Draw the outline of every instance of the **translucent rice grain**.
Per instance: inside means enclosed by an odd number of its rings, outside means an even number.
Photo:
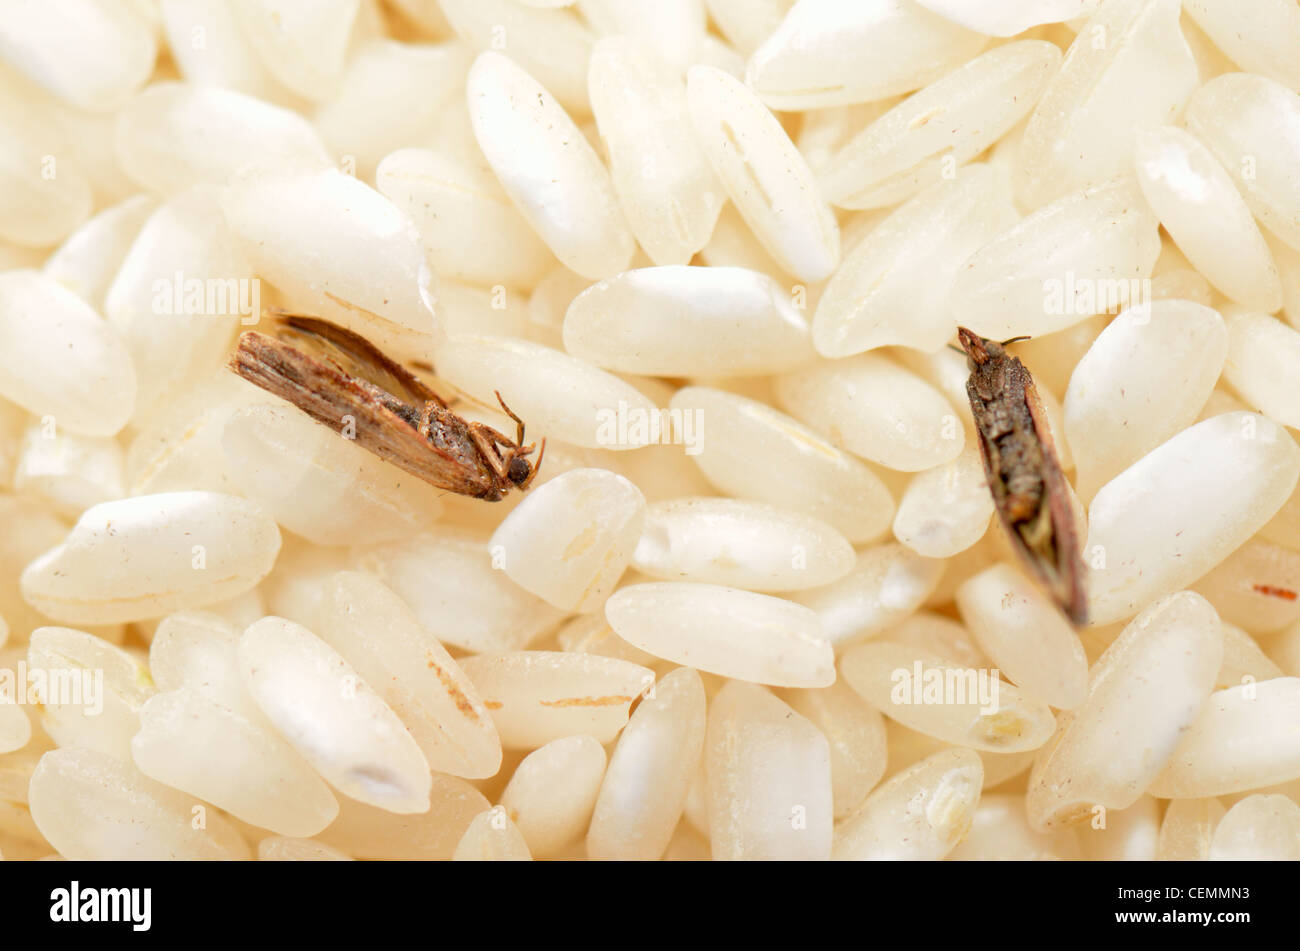
[[[227,421],[242,407],[267,403],[266,391],[221,368],[201,379],[157,409],[138,430],[128,446],[125,462],[126,478],[130,494],[139,495],[195,489],[237,494],[239,489],[227,466],[222,442]]]
[[[91,112],[106,112],[116,110],[146,80],[154,66],[157,47],[149,26],[123,1],[95,2],[91,0],[50,0],[42,3],[9,5],[0,18],[0,58],[73,107]]]
[[[556,641],[562,650],[579,653],[586,653],[628,661],[647,667],[653,667],[664,662],[644,651],[633,646],[618,636],[602,614],[576,616],[562,626],[556,634]]]
[[[896,1],[843,5],[832,0],[799,0],[749,61],[747,80],[767,105],[775,109],[802,110],[880,99],[915,89],[939,77],[971,58],[986,43],[986,39],[913,3]],[[864,57],[863,50],[871,50],[873,55]]]
[[[41,833],[61,856],[71,861],[134,860],[237,860],[250,858],[249,849],[228,819],[184,793],[166,787],[144,776],[129,763],[94,749],[54,749],[43,756],[32,777],[30,793],[31,814]],[[201,811],[203,823],[196,823],[196,809]]]
[[[42,146],[28,137],[17,125],[0,119],[0,128],[4,133],[0,143],[0,241],[6,242],[5,267],[39,266],[41,255],[24,249],[49,247],[66,238],[88,218],[92,211],[94,199],[89,181],[71,160],[55,165],[56,156],[42,153]],[[56,172],[51,178],[47,170]]]
[[[728,202],[722,209],[709,242],[699,253],[699,263],[708,266],[739,266],[781,277],[787,273],[761,245],[732,203]]]
[[[1261,313],[1234,313],[1228,317],[1229,348],[1223,376],[1249,405],[1287,426],[1300,426],[1300,384],[1295,373],[1296,361],[1300,361],[1300,332],[1277,319]]]
[[[894,504],[887,487],[868,466],[836,447],[809,428],[765,404],[711,387],[682,387],[669,404],[674,411],[692,412],[707,425],[707,438],[700,440],[699,452],[692,457],[707,479],[722,492],[790,509],[834,525],[853,543],[873,541],[886,531],[894,514]]]
[[[30,417],[23,409],[4,399],[0,399],[0,489],[7,491],[12,489],[13,476],[18,457],[22,451],[21,440],[30,423]]]
[[[917,0],[920,6],[979,33],[1001,37],[1012,36],[1034,26],[1068,22],[1077,26],[1080,18],[1091,16],[1102,0],[984,0],[976,5],[962,0]]]
[[[131,498],[100,504],[86,511],[63,543],[31,563],[22,574],[23,597],[48,616],[65,622],[100,624],[157,617],[178,609],[199,607],[225,600],[254,587],[269,571],[279,549],[280,535],[273,522],[254,504],[242,499],[209,492],[181,492]]]
[[[706,725],[706,704],[703,684],[696,671],[681,667],[662,679],[633,715],[613,751],[598,794],[586,842],[587,853],[593,860],[657,860],[663,855],[680,820],[691,782],[701,761]]]
[[[417,230],[395,205],[362,183],[336,169],[253,165],[236,175],[224,201],[226,217],[255,272],[309,312],[339,322],[382,345],[401,332],[436,338],[440,325],[433,311],[438,285]]]
[[[442,509],[437,489],[360,448],[342,432],[332,432],[292,406],[258,404],[235,412],[225,426],[223,442],[227,466],[243,495],[262,504],[282,526],[320,545],[370,544],[408,537],[435,521]]]
[[[298,541],[291,535],[272,572],[261,587],[268,613],[294,621],[309,629],[321,626],[320,622],[328,608],[328,587],[336,573],[350,568],[346,550],[334,548],[325,548]]]
[[[432,262],[442,277],[486,285],[533,286],[555,261],[549,250],[511,202],[486,164],[469,163],[447,152],[405,148],[387,154],[379,163],[375,175],[377,189],[411,217],[419,231]]]
[[[617,372],[663,376],[725,376],[785,372],[814,360],[807,320],[787,291],[765,274],[740,268],[667,266],[632,270],[601,282],[578,295],[568,307],[563,330],[565,349],[576,357]]]
[[[957,591],[956,601],[964,621],[974,635],[980,646],[1005,675],[1029,694],[1059,709],[1073,709],[1083,702],[1088,692],[1088,663],[1079,637],[1055,604],[1032,582],[1012,566],[1002,563],[989,568],[965,582]]]
[[[604,455],[605,464],[618,464],[619,470],[635,483],[642,486],[648,502],[659,502],[677,498],[710,496],[716,493],[689,456],[678,446],[660,444],[646,448],[637,453],[613,455]],[[671,394],[662,399],[662,403],[669,403]]]
[[[340,572],[327,587],[328,606],[318,626],[321,639],[334,648],[397,715],[414,738],[430,767],[439,772],[470,778],[494,776],[501,764],[501,745],[489,713],[468,676],[434,637],[430,636],[398,596],[374,578],[360,572]]]
[[[45,274],[74,292],[94,308],[102,309],[106,294],[142,226],[157,207],[157,200],[142,193],[101,211],[74,232],[46,261],[43,268]]]
[[[579,6],[584,17],[603,36],[619,35],[640,38],[663,65],[680,74],[700,59],[706,32],[706,18],[703,0],[666,0],[653,4],[629,4],[614,0],[581,0]]]
[[[1058,47],[1043,40],[1023,40],[1002,45],[974,59],[903,101],[864,129],[839,151],[822,175],[824,193],[834,204],[848,208],[872,208],[892,205],[945,178],[952,178],[957,167],[980,154],[1026,116],[1062,60]]]
[[[705,6],[712,22],[731,45],[744,55],[749,55],[769,36],[774,32],[792,4],[792,0],[705,0]]]
[[[571,269],[593,280],[625,270],[632,258],[636,243],[618,202],[608,170],[564,110],[541,85],[510,58],[494,51],[481,54],[468,73],[467,94],[475,137],[501,183],[522,214],[562,262]]]
[[[853,453],[897,471],[914,472],[942,464],[958,456],[964,446],[964,431],[947,399],[927,383],[880,354],[866,353],[841,361],[825,361],[812,368],[778,377],[776,387],[778,401],[790,413],[814,428],[824,431],[832,442]]]
[[[984,771],[979,758],[972,750],[947,750],[929,757],[901,772],[872,793],[859,809],[840,824],[835,833],[834,858],[839,860],[941,860],[963,840],[970,829],[979,800]]]
[[[1185,734],[1167,765],[1149,789],[1152,795],[1164,798],[1195,798],[1224,795],[1300,779],[1300,740],[1292,726],[1300,712],[1300,677],[1282,677],[1271,680],[1236,686],[1213,693]]]
[[[710,703],[705,750],[711,851],[715,860],[825,860],[831,855],[833,813],[830,756],[827,741],[818,729],[763,688],[742,682],[729,682]]]
[[[281,105],[289,105],[294,98],[263,65],[236,20],[234,5],[227,0],[161,0],[159,11],[171,55],[181,75],[190,82],[226,88]],[[201,30],[205,41],[200,49],[195,42],[196,30]]]
[[[1259,634],[1277,632],[1300,619],[1300,553],[1285,547],[1253,539],[1238,549],[1197,583],[1196,589],[1214,604],[1223,620]]]
[[[900,544],[887,543],[860,551],[855,567],[850,573],[831,585],[798,595],[797,599],[817,613],[821,624],[822,635],[838,650],[848,643],[874,636],[898,624],[919,608],[935,589],[944,570],[943,562],[921,556]]]
[[[1216,679],[1216,688],[1232,687],[1251,682],[1269,680],[1286,675],[1284,670],[1269,657],[1251,635],[1236,625],[1224,622],[1222,626],[1224,645],[1224,658]],[[1278,639],[1272,639],[1270,647],[1274,646]]]
[[[784,691],[783,697],[794,710],[814,724],[828,740],[830,752],[834,815],[837,820],[854,811],[884,774],[887,754],[884,719],[879,712],[869,706],[841,679],[828,688]]]
[[[1209,397],[1228,355],[1229,333],[1218,312],[1190,301],[1156,301],[1124,310],[1101,333],[1076,365],[1064,398],[1065,432],[1078,468],[1076,485],[1081,497],[1092,498],[1097,489],[1166,440],[1192,423]]]
[[[1215,609],[1198,594],[1183,592],[1156,602],[1132,621],[1093,667],[1087,700],[1064,723],[1057,736],[1036,762],[1028,785],[1027,804],[1031,824],[1042,831],[1085,818],[1097,804],[1116,810],[1131,807],[1162,771],[1213,689],[1223,656],[1223,641]]]
[[[979,681],[983,675],[993,680],[996,674],[957,668],[943,657],[890,641],[875,641],[848,649],[841,662],[841,673],[850,687],[875,708],[908,727],[949,743],[985,751],[1007,753],[1039,748],[1051,735],[1056,723],[1047,705],[1004,681],[986,688]],[[940,685],[938,703],[932,697],[935,689],[930,678]]]
[[[1019,151],[1021,165],[1017,185],[1019,196],[1030,207],[1036,208],[1083,186],[1132,170],[1133,139],[1117,130],[1132,132],[1172,122],[1198,84],[1197,65],[1178,27],[1180,0],[1113,0],[1102,5],[1081,29],[1030,118]]]
[[[225,88],[160,81],[139,94],[118,115],[115,133],[116,152],[125,172],[141,187],[169,196],[201,183],[224,185],[233,173],[251,161],[284,160],[328,162],[329,154],[319,135],[302,115]]]
[[[352,857],[339,850],[310,839],[280,836],[271,836],[259,841],[257,849],[257,861],[352,861]]]
[[[18,270],[0,274],[0,395],[40,417],[52,417],[55,424],[77,433],[94,436],[111,436],[122,428],[134,410],[137,379],[131,356],[118,334],[76,294],[37,272]]]
[[[359,0],[236,0],[233,5],[238,24],[263,65],[281,83],[300,96],[315,101],[329,98],[340,82],[351,35],[361,6]]]
[[[748,86],[714,67],[696,66],[689,71],[687,81],[687,105],[698,139],[714,169],[740,213],[762,245],[786,271],[805,281],[816,282],[828,277],[840,261],[840,235],[834,216],[824,200],[811,170],[777,120]]]
[[[845,575],[853,566],[856,557],[849,542],[831,526],[806,516],[796,515],[766,504],[719,498],[692,498],[652,504],[631,564],[640,572],[658,578],[709,583],[756,591],[796,590],[827,584]]]
[[[13,476],[14,491],[42,497],[53,511],[65,518],[74,518],[90,506],[123,497],[123,454],[119,442],[107,437],[84,436],[55,430],[52,434],[41,424],[30,426],[24,435]]]
[[[1077,826],[1076,831],[1085,860],[1110,862],[1123,861],[1149,862],[1155,860],[1159,830],[1159,803],[1152,796],[1142,796],[1135,805],[1123,810],[1097,810],[1088,824]]]
[[[824,174],[836,154],[858,133],[877,120],[898,103],[898,96],[888,99],[846,106],[831,107],[806,113],[793,139],[812,170],[820,176]],[[847,227],[841,234],[846,249],[852,246],[850,231]]]
[[[950,861],[1031,861],[1076,860],[1080,857],[1073,830],[1063,830],[1054,834],[1039,833],[1030,826],[1025,815],[1024,797],[1017,795],[982,795],[973,815],[970,832],[948,857]]]
[[[447,860],[452,858],[455,848],[475,816],[491,805],[480,792],[464,780],[432,773],[431,808],[426,812],[414,815],[400,815],[340,797],[340,817],[318,837],[321,841],[358,859],[393,860]]]
[[[503,285],[495,284],[491,287],[475,287],[463,284],[443,282],[440,288],[439,306],[450,334],[476,333],[529,338],[533,336],[526,309],[527,299],[522,293],[510,293]]]
[[[48,622],[47,618],[26,602],[21,592],[20,576],[28,563],[62,541],[67,533],[67,525],[37,501],[0,492],[0,519],[6,530],[0,534],[0,611],[5,617],[14,640],[25,640],[30,631]]]
[[[1300,93],[1300,69],[1293,53],[1300,41],[1300,13],[1294,5],[1282,0],[1186,0],[1184,6],[1189,17],[1244,71],[1265,75]]]
[[[267,617],[246,629],[237,650],[244,683],[262,710],[284,738],[335,788],[354,799],[396,813],[421,813],[430,809],[430,771],[421,749],[399,719],[343,657],[307,629],[282,618]]]
[[[46,733],[60,746],[95,749],[127,761],[131,758],[131,738],[140,727],[139,712],[141,706],[155,691],[148,671],[127,652],[90,634],[66,628],[44,627],[32,632],[27,658],[28,671],[43,671],[48,693],[41,697],[41,724]]]
[[[173,788],[191,793],[247,822],[283,835],[310,836],[322,831],[337,815],[338,805],[328,786],[302,757],[274,733],[186,688],[156,695],[140,708],[140,729],[129,745],[135,763],[146,775]]]
[[[569,11],[530,9],[512,0],[439,0],[439,7],[458,36],[477,51],[505,48],[521,67],[534,77],[556,97],[565,109],[581,115],[588,111],[587,68],[594,38],[589,28]]]
[[[1074,191],[1035,211],[972,255],[952,284],[951,301],[958,321],[983,336],[999,340],[1021,335],[1038,336],[1062,330],[1117,303],[1122,306],[1135,301],[1142,280],[1149,276],[1160,250],[1158,224],[1131,176]]]
[[[1300,861],[1300,806],[1287,796],[1257,794],[1245,798],[1229,809],[1219,822],[1210,845],[1208,859],[1215,861]]]
[[[606,766],[605,750],[592,736],[576,735],[554,740],[531,753],[519,764],[500,798],[501,805],[522,834],[532,856],[541,859],[555,856],[581,836],[590,821]]]
[[[827,686],[835,680],[833,650],[822,636],[816,615],[803,606],[777,598],[717,585],[682,582],[635,584],[616,592],[605,604],[605,614],[618,636],[655,656],[728,677],[777,686],[806,687]]]
[[[1172,126],[1164,126],[1139,133],[1135,158],[1139,184],[1152,209],[1189,259],[1221,292],[1244,306],[1270,313],[1278,310],[1282,302],[1282,288],[1270,251],[1249,210],[1229,176],[1203,143],[1187,132]]]
[[[442,642],[473,652],[496,652],[522,649],[560,621],[564,613],[520,588],[492,564],[487,537],[474,533],[445,529],[433,534],[421,534],[410,539],[354,549],[350,557],[354,566],[376,576],[403,599],[428,633]]]
[[[910,549],[928,558],[945,558],[970,548],[985,534],[993,513],[993,504],[978,447],[968,445],[956,459],[917,474],[910,482],[900,501],[893,525],[894,536]]]
[[[193,379],[214,372],[242,323],[260,319],[259,289],[223,218],[220,189],[207,184],[181,193],[154,212],[143,226],[105,296],[104,313],[131,351],[138,383],[133,423],[140,427],[169,404],[172,397]]]
[[[889,640],[941,656],[955,665],[974,668],[993,666],[971,634],[963,625],[943,615],[922,611],[907,618],[887,631]]]
[[[1195,581],[1255,533],[1287,500],[1300,474],[1300,451],[1287,433],[1269,420],[1249,413],[1234,412],[1217,416],[1192,426],[1156,448],[1101,488],[1088,509],[1088,536],[1082,552],[1091,569],[1088,578],[1090,620],[1096,625],[1127,618],[1155,599]]]
[[[1243,73],[1232,73],[1214,79],[1199,88],[1188,103],[1186,119],[1188,130],[1203,140],[1232,178],[1245,201],[1260,223],[1293,248],[1300,249],[1300,183],[1294,173],[1294,157],[1300,149],[1300,96],[1284,86],[1265,77]]]
[[[523,835],[502,806],[496,806],[475,817],[456,846],[452,859],[456,861],[528,861],[532,859]]]
[[[813,340],[819,352],[826,357],[842,357],[885,345],[900,345],[926,351],[939,350],[956,332],[957,318],[949,304],[949,289],[967,258],[1016,223],[1018,217],[1008,195],[987,165],[973,165],[961,170],[955,181],[942,182],[916,196],[875,226],[847,255],[819,298],[813,321]]]
[[[7,699],[0,705],[0,753],[7,753],[24,748],[30,741],[32,734],[32,724],[24,708]],[[7,687],[4,692],[10,693]]]
[[[150,646],[149,667],[150,673],[159,690],[172,692],[189,691],[206,700],[232,711],[246,720],[261,720],[261,710],[245,687],[239,665],[237,651],[243,628],[212,612],[183,611],[168,616],[159,623]]]
[[[1175,799],[1168,804],[1161,824],[1157,846],[1156,859],[1162,861],[1202,861],[1208,858],[1215,827],[1224,815],[1225,809],[1216,798],[1198,799]]]
[[[576,468],[531,491],[495,532],[488,546],[494,560],[515,583],[558,608],[585,614],[598,610],[628,564],[641,534],[645,516],[645,499],[629,480],[606,470]]]
[[[576,734],[589,734],[603,745],[613,739],[627,722],[631,702],[655,682],[652,670],[626,661],[589,654],[542,651],[520,651],[473,656],[460,661],[460,666],[476,686],[492,716],[505,749],[535,749],[555,739]]]
[[[513,411],[526,421],[531,431],[581,447],[621,450],[636,448],[652,442],[651,419],[660,419],[653,404],[634,387],[613,375],[555,349],[515,338],[457,334],[435,350],[434,359],[440,377],[486,406],[495,406],[497,390]]]
[[[687,120],[684,88],[680,80],[652,60],[644,43],[654,37],[638,34],[606,37],[593,48],[588,78],[593,111],[608,153],[613,183],[630,226],[647,255],[658,265],[684,264],[708,242],[725,196]]]
[[[1212,299],[1211,287],[1208,282],[1196,272],[1189,269],[1173,270],[1153,276],[1151,283],[1151,300],[1186,300],[1206,306],[1210,306]]]
[[[373,181],[377,164],[387,154],[410,143],[425,140],[437,124],[438,117],[450,100],[462,94],[463,79],[473,55],[460,43],[416,44],[380,39],[365,44],[350,58],[337,95],[315,111],[314,123],[333,155],[352,158],[357,176]]]

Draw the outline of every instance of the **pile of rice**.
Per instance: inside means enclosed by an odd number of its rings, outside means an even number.
[[[1300,424],[1300,9],[1291,0],[79,0],[0,6],[0,851],[8,859],[1146,859],[1300,859],[1300,451],[1289,428]],[[275,305],[337,321],[423,371],[460,414],[514,435],[494,390],[548,443],[536,484],[493,505],[424,484],[223,368],[238,334]],[[949,348],[959,324],[1011,346],[1035,377],[1081,522],[1092,623],[1077,631],[1025,572],[995,521],[965,392],[966,360]]]

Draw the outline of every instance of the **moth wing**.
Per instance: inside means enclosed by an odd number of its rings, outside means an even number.
[[[230,366],[241,377],[295,405],[315,421],[340,433],[352,429],[357,445],[433,485],[462,494],[477,495],[491,488],[489,481],[482,473],[470,471],[449,453],[431,444],[418,430],[418,412],[367,380],[356,378],[331,361],[323,363],[316,355],[280,338],[250,330],[242,335]]]
[[[372,384],[404,403],[420,407],[428,400],[445,407],[444,401],[408,369],[390,358],[372,343],[357,333],[326,320],[306,315],[280,313],[273,331],[275,336],[324,362],[332,363],[348,375]]]
[[[1002,500],[1006,493],[1006,489],[997,475],[1001,464],[1000,451],[994,441],[990,439],[985,426],[980,424],[980,416],[984,403],[972,382],[967,385],[968,399],[971,404],[986,480],[994,497],[996,510],[1001,514],[1002,508]]]
[[[1084,582],[1086,574],[1081,555],[1081,545],[1069,485],[1061,469],[1049,421],[1033,382],[1031,378],[1025,384],[1025,398],[1038,440],[1042,448],[1042,464],[1045,493],[1046,513],[1049,517],[1055,550],[1054,577],[1049,580],[1054,593],[1069,617],[1077,624],[1086,624],[1087,598]]]

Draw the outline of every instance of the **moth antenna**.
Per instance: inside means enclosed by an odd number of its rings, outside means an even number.
[[[1000,342],[1000,345],[1004,347],[1014,343],[1032,339],[1032,335],[1019,335]]]
[[[494,390],[494,394],[503,410],[517,425],[517,434],[516,445],[522,446],[524,441],[525,429],[524,421],[510,409],[501,396],[499,392]]]

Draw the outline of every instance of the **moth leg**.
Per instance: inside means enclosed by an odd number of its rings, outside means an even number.
[[[545,438],[543,438],[538,456],[528,477],[518,486],[522,492],[528,488],[539,472],[544,455],[546,442]],[[520,455],[525,455],[532,452],[532,447],[530,446],[520,452]]]
[[[523,420],[511,410],[501,397],[499,391],[493,391],[500,405],[506,414],[516,422],[518,428],[515,444],[519,446],[523,446],[525,433],[525,424]]]
[[[484,435],[488,438],[496,445],[504,448],[510,450],[517,448],[515,443],[503,434],[491,427],[489,427],[484,424],[472,424],[477,426]]]
[[[478,423],[469,423],[468,430],[471,439],[483,458],[485,462],[500,480],[507,481],[509,459],[504,458],[498,450],[495,437],[505,439],[489,427]]]

